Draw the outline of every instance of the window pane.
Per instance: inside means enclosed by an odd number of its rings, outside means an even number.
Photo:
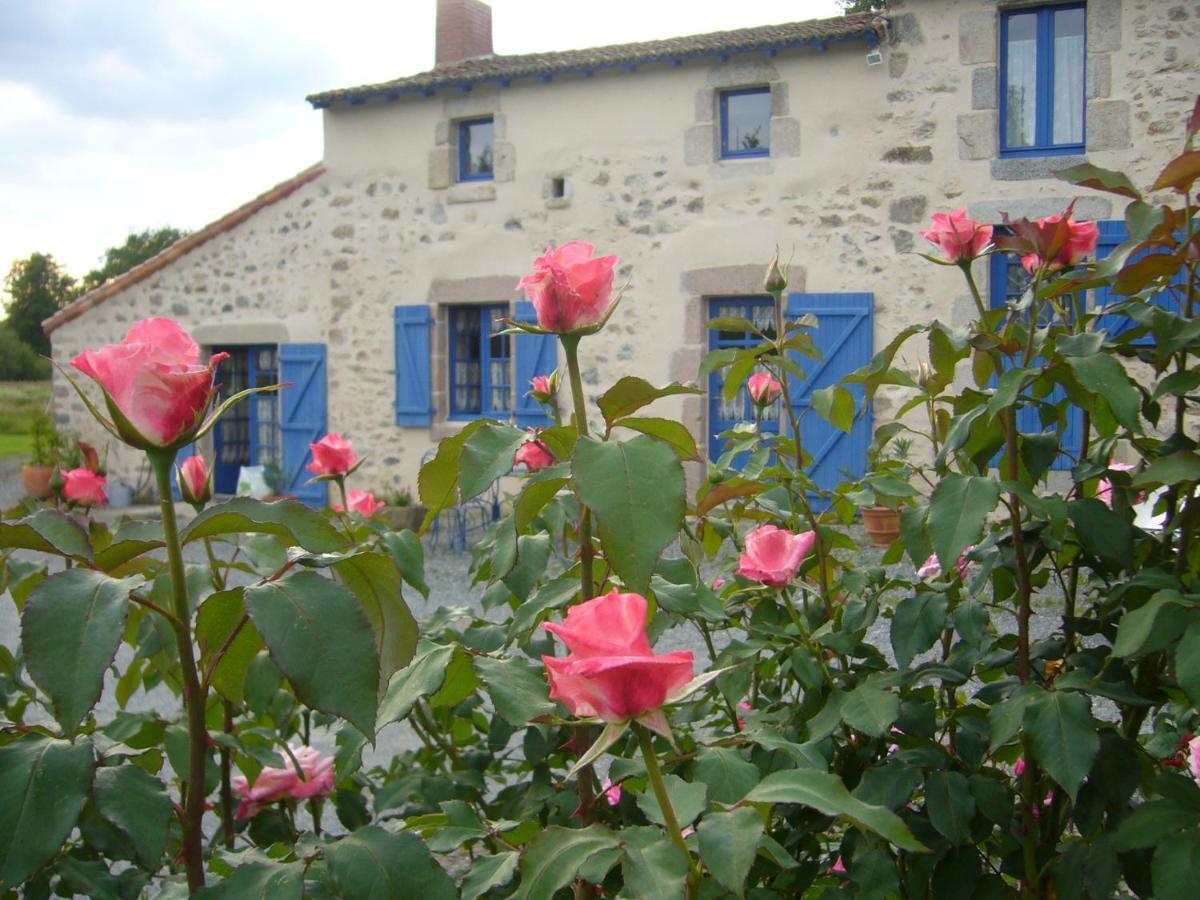
[[[1036,136],[1037,44],[1037,13],[1010,15],[1007,20],[1007,40],[1005,49],[1007,65],[1007,82],[1005,86],[1007,107],[1005,127],[1005,147],[1033,146]]]
[[[463,124],[461,129],[463,172],[463,177],[478,177],[493,174],[493,121],[489,119]]]
[[[770,91],[765,89],[751,93],[726,94],[726,120],[725,147],[728,153],[766,153],[769,149],[769,137],[771,105]]]
[[[1084,60],[1085,13],[1083,9],[1058,10],[1054,15],[1053,129],[1052,138],[1054,144],[1083,143],[1085,65]]]

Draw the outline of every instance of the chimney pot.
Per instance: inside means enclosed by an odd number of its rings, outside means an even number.
[[[436,22],[436,40],[435,65],[439,66],[479,57],[492,55],[492,9],[480,0],[438,0]]]

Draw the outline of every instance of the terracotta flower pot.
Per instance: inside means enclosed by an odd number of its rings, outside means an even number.
[[[51,466],[42,466],[26,465],[21,468],[23,483],[27,496],[37,499],[45,499],[51,496],[50,481],[55,469]]]
[[[864,527],[871,537],[874,544],[878,546],[888,546],[900,536],[900,510],[884,507],[870,507],[861,510]]]

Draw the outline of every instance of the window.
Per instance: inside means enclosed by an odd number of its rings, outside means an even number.
[[[721,158],[769,157],[770,142],[771,93],[768,86],[730,91],[720,93],[721,145]]]
[[[494,174],[494,137],[493,118],[489,117],[464,121],[458,124],[459,181],[493,180]]]
[[[724,450],[719,435],[740,422],[754,422],[754,405],[746,386],[732,400],[726,401],[723,396],[723,372],[717,371],[710,376],[709,395],[709,441],[710,457],[716,459]],[[774,339],[776,332],[776,310],[770,298],[713,298],[709,306],[709,318],[738,317],[749,320],[770,339]],[[709,329],[709,350],[729,348],[748,348],[758,346],[762,340],[752,333]],[[779,427],[780,403],[776,402],[762,411],[762,431],[778,433]]]
[[[1085,63],[1086,14],[1083,4],[1016,10],[1003,14],[1001,34],[1001,154],[1036,156],[1083,152],[1084,145]]]
[[[280,464],[278,395],[274,393],[255,394],[238,403],[222,416],[214,431],[214,491],[220,494],[237,494],[238,479],[241,466],[259,465],[277,470]],[[230,346],[213,348],[214,352],[227,352],[231,356],[220,367],[219,403],[245,389],[278,383],[278,356],[276,346],[259,346]]]
[[[450,307],[449,373],[450,413],[451,418],[474,418],[484,416],[508,418],[512,408],[511,337],[498,333],[505,328],[496,321],[509,315],[508,305],[494,305],[467,305]]]

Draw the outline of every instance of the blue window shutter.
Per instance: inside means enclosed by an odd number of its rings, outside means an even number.
[[[813,458],[810,474],[821,489],[831,489],[848,476],[860,477],[866,470],[868,449],[873,435],[873,414],[861,385],[846,385],[856,401],[857,418],[850,433],[842,432],[812,410],[812,391],[839,383],[846,375],[870,362],[873,356],[873,325],[874,295],[870,293],[794,293],[787,296],[786,319],[795,320],[806,314],[815,315],[819,324],[811,336],[825,358],[819,361],[795,354],[795,360],[805,371],[806,379],[789,378],[792,405],[800,419],[802,445]]]
[[[310,446],[327,433],[327,379],[326,348],[324,344],[308,344],[284,344],[279,347],[280,382],[286,384],[280,394],[280,421],[284,493],[294,494],[307,505],[321,508],[327,504],[327,482],[308,483],[312,475],[306,467],[312,460]]]
[[[403,426],[418,427],[431,425],[433,410],[431,399],[431,333],[432,317],[429,307],[424,304],[394,307],[395,320],[396,424]]]
[[[553,424],[542,406],[529,393],[530,380],[536,375],[549,375],[557,368],[557,338],[551,334],[542,335],[523,333],[515,336],[515,380],[516,403],[514,409],[517,426],[524,428],[543,427]],[[520,301],[515,304],[515,321],[537,324],[536,312],[532,303],[528,301]]]

